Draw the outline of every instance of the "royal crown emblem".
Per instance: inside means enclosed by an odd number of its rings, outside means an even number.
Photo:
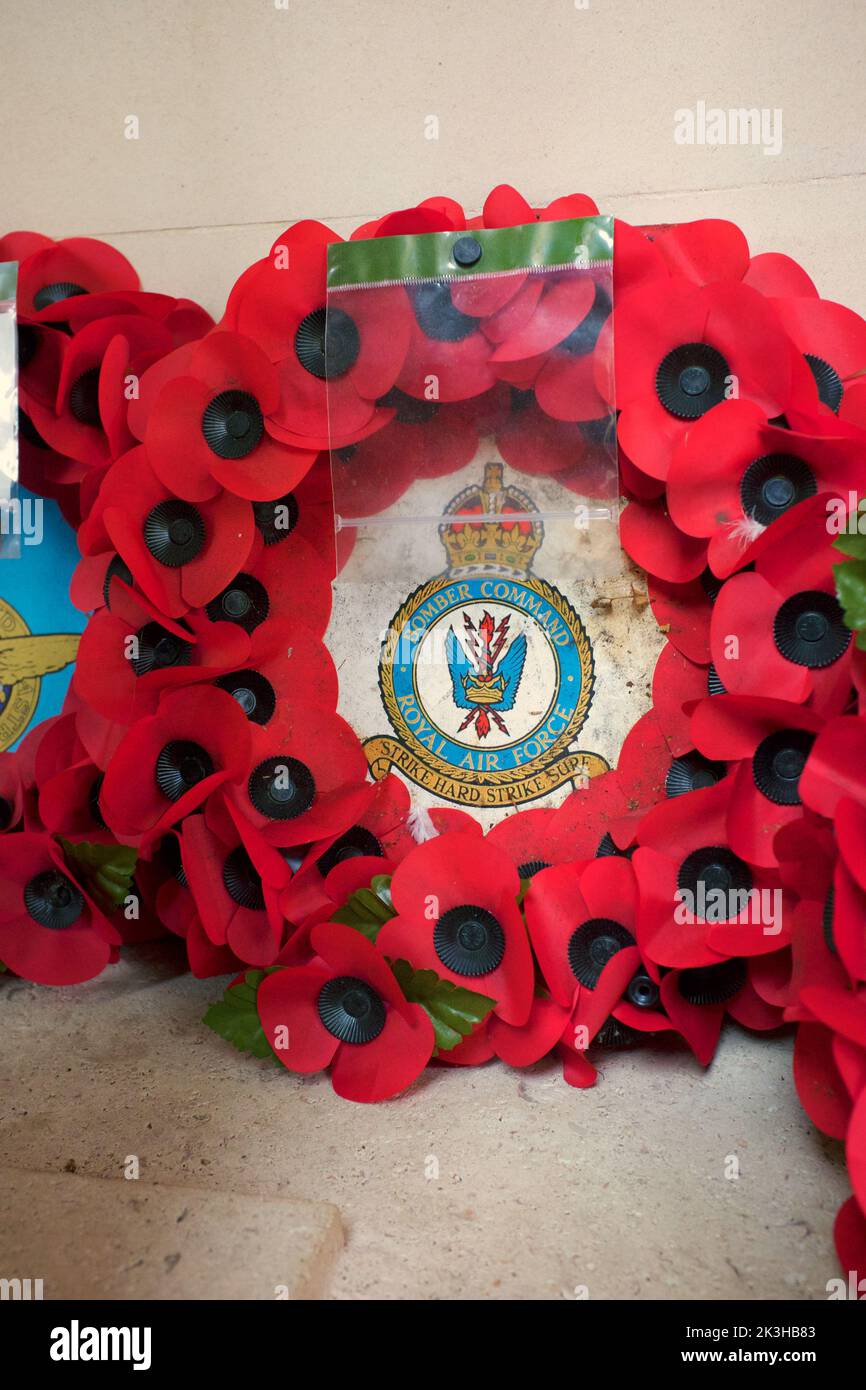
[[[373,776],[380,779],[393,769],[438,798],[481,808],[523,804],[609,769],[601,755],[574,750],[573,743],[591,707],[595,677],[592,648],[578,613],[558,589],[530,571],[544,540],[544,525],[532,497],[506,480],[502,462],[488,462],[481,481],[462,490],[446,507],[438,529],[448,562],[444,572],[417,588],[394,614],[379,655],[379,682],[383,705],[393,733],[366,740],[365,747]]]

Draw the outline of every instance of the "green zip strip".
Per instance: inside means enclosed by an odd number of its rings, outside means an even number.
[[[328,249],[327,285],[329,290],[394,283],[451,280],[482,277],[522,270],[577,267],[613,263],[613,218],[605,215],[578,219],[535,223],[506,228],[434,233],[332,243]],[[473,265],[463,268],[453,259],[453,248],[461,240],[477,241],[483,252]]]

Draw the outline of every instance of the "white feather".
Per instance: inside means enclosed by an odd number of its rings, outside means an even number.
[[[417,843],[423,843],[437,836],[438,832],[427,809],[413,800],[407,819],[407,826],[411,835]]]

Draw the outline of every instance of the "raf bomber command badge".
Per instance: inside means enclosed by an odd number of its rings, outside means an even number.
[[[599,753],[579,750],[575,744],[593,703],[595,676],[592,645],[577,611],[558,588],[531,570],[545,537],[533,500],[520,489],[503,484],[503,465],[487,463],[482,481],[464,489],[450,502],[438,531],[447,558],[446,570],[413,590],[391,619],[378,661],[381,698],[393,733],[367,739],[365,747],[374,777],[380,778],[393,768],[435,796],[454,803],[499,808],[531,801],[607,769],[608,763]]]

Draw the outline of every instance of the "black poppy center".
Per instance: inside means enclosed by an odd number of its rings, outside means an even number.
[[[753,777],[758,790],[771,801],[779,805],[800,805],[799,780],[815,739],[815,735],[803,729],[786,729],[776,731],[763,739],[756,749],[752,762]]]
[[[722,762],[710,760],[695,750],[693,750],[673,760],[667,774],[665,784],[666,795],[671,798],[696,790],[710,787],[718,783],[725,775],[727,766]]]
[[[670,413],[682,419],[696,419],[725,399],[726,386],[730,371],[727,361],[717,349],[705,343],[693,342],[676,347],[666,354],[658,368],[656,378],[656,389],[659,400]]]
[[[29,916],[40,925],[49,929],[60,930],[70,927],[78,920],[84,909],[84,897],[76,885],[59,870],[52,869],[36,875],[27,882],[24,889],[24,903]]]
[[[202,434],[209,448],[219,457],[225,459],[238,459],[249,455],[256,447],[261,439],[264,427],[263,416],[257,400],[250,393],[235,389],[229,389],[221,392],[211,399],[203,413],[201,423]]]
[[[446,283],[431,282],[414,287],[410,294],[416,320],[424,335],[432,340],[452,342],[461,341],[475,332],[478,326],[478,319],[460,312],[453,304],[449,287]]]
[[[99,396],[99,369],[95,367],[86,371],[75,380],[70,390],[69,403],[71,413],[78,422],[86,425],[95,426],[100,425]]]
[[[817,485],[815,476],[808,464],[793,454],[773,453],[755,459],[750,463],[741,480],[740,497],[744,513],[762,525],[768,525],[790,508],[816,493]]]
[[[274,501],[256,502],[252,503],[255,524],[263,538],[265,546],[270,546],[289,536],[297,525],[299,517],[299,507],[294,494],[289,493]]]
[[[384,857],[384,850],[382,844],[373,833],[363,826],[354,826],[341,836],[317,859],[317,867],[322,877],[326,876],[336,865],[358,857]]]
[[[151,510],[145,520],[143,530],[145,544],[155,560],[167,568],[177,568],[194,560],[201,552],[205,543],[205,524],[200,512],[192,505],[178,499],[166,499]]]
[[[251,632],[267,618],[271,606],[267,591],[262,583],[252,575],[241,571],[224,590],[206,605],[206,612],[212,622],[226,621],[234,623]]]
[[[605,832],[600,841],[595,853],[595,857],[623,857],[631,859],[637,846],[632,846],[622,851],[616,844],[609,832]]]
[[[693,1005],[703,1006],[723,1003],[737,994],[746,982],[746,966],[742,959],[731,959],[716,965],[681,970],[678,980],[678,990],[684,1000]]]
[[[836,414],[843,396],[843,384],[840,376],[833,366],[824,359],[814,354],[804,353],[805,360],[811,372],[816,384],[820,401],[827,406]]]
[[[574,930],[568,942],[567,955],[569,965],[576,979],[587,988],[594,988],[609,960],[622,949],[635,944],[633,936],[621,923],[609,918],[592,918],[584,922]]]
[[[346,312],[333,308],[327,311],[323,306],[309,313],[298,326],[295,337],[295,352],[300,363],[309,373],[322,380],[339,378],[351,369],[359,356],[361,344],[359,331],[355,322]]]
[[[777,649],[788,661],[814,670],[832,665],[848,648],[853,633],[845,626],[840,605],[834,595],[818,590],[801,592],[786,600],[778,610],[774,622],[774,638]]]
[[[424,424],[434,418],[440,409],[440,403],[434,400],[417,399],[394,387],[377,401],[377,405],[395,410],[395,421],[402,424]]]
[[[356,977],[342,976],[327,981],[318,995],[317,1007],[320,1019],[327,1030],[342,1042],[353,1044],[366,1044],[378,1037],[385,1025],[386,1019],[385,1005],[380,995],[366,982]]]
[[[600,285],[596,285],[593,305],[584,319],[559,345],[559,350],[574,356],[585,355],[594,350],[600,332],[611,312],[611,301],[607,293]]]
[[[0,797],[0,832],[5,831],[11,824],[14,811],[13,805],[11,801],[4,797]]]
[[[129,568],[119,555],[115,553],[107,568],[103,588],[103,598],[106,606],[110,608],[110,600],[111,586],[113,579],[117,578],[128,585],[132,585],[133,577]]]
[[[705,846],[691,852],[681,864],[678,875],[678,888],[690,897],[690,904],[697,915],[714,922],[727,920],[729,916],[737,916],[742,909],[740,895],[749,892],[753,885],[752,874],[747,864],[725,846]],[[712,902],[706,901],[711,893],[713,897]]]
[[[87,294],[87,290],[82,286],[74,282],[62,281],[50,283],[44,286],[35,294],[33,302],[35,310],[40,311],[52,305],[73,297]]]
[[[659,1001],[660,994],[658,985],[648,974],[639,970],[631,979],[626,989],[626,999],[639,1009],[651,1009],[656,1007]]]
[[[434,929],[433,939],[434,949],[445,967],[456,974],[469,977],[487,974],[499,966],[505,954],[505,935],[497,918],[485,908],[468,904],[450,909],[440,916]]]
[[[260,910],[264,908],[264,896],[261,878],[245,848],[239,844],[226,858],[223,865],[223,883],[232,901],[242,907],[253,910]]]
[[[131,662],[135,674],[139,677],[154,671],[189,665],[192,658],[192,644],[181,639],[161,626],[157,621],[147,623],[136,635],[137,655]]]
[[[545,869],[551,867],[548,862],[538,859],[534,859],[525,862],[520,865],[518,869],[518,874],[521,879],[529,879]]]
[[[230,693],[252,723],[266,725],[272,717],[276,707],[276,694],[270,681],[260,673],[254,670],[245,669],[230,673],[218,678],[214,683],[219,688]]]
[[[176,801],[197,784],[214,773],[214,764],[209,754],[201,745],[189,740],[172,740],[162,748],[156,762],[155,775],[158,788],[171,802]]]
[[[260,762],[249,776],[248,793],[253,806],[263,815],[272,820],[292,820],[307,811],[312,804],[315,796],[315,781],[309,768],[297,759],[289,757],[273,757]]]
[[[832,884],[826,893],[822,911],[822,931],[825,944],[833,956],[839,954],[835,943],[834,930],[835,891]]]

